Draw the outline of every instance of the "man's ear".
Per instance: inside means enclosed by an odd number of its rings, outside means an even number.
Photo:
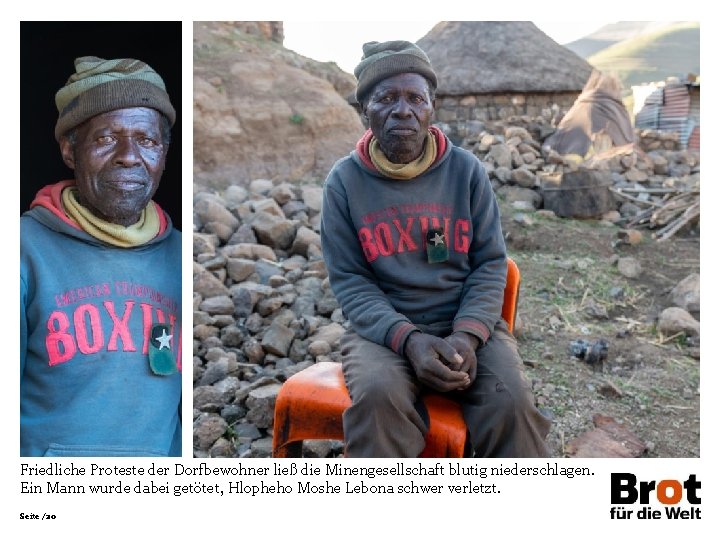
[[[61,154],[64,162],[70,169],[75,170],[74,149],[72,144],[69,139],[65,136],[61,136],[59,143],[60,147]]]

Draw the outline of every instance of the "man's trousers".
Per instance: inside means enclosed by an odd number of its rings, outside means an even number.
[[[424,437],[428,429],[427,414],[420,398],[425,389],[417,379],[410,362],[386,347],[367,340],[349,330],[341,340],[343,373],[353,403],[343,414],[346,457],[417,457],[425,446]],[[551,423],[535,406],[531,386],[525,375],[515,339],[508,331],[506,323],[501,320],[485,345],[477,350],[477,375],[471,386],[464,390],[445,394],[460,403],[469,434],[470,454],[476,457],[549,457],[549,451],[544,441]],[[418,326],[422,331],[443,337],[447,336],[449,324],[430,327]]]

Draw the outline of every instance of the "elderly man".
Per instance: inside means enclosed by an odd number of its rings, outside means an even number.
[[[550,423],[536,408],[515,342],[501,316],[507,265],[498,207],[486,172],[476,156],[453,145],[438,128],[431,126],[437,77],[425,53],[411,42],[365,43],[363,57],[355,72],[358,81],[356,95],[369,129],[350,155],[336,162],[325,183],[321,234],[331,286],[353,328],[343,338],[341,350],[344,376],[352,401],[343,418],[347,457],[416,457],[423,450],[428,416],[419,397],[425,387],[443,392],[460,402],[470,436],[471,454],[478,457],[537,457],[550,455],[544,441]]]
[[[21,217],[21,456],[181,456],[181,378],[180,371],[181,241],[167,214],[151,200],[159,185],[169,146],[170,133],[176,114],[161,78],[147,63],[132,59],[105,60],[91,56],[75,60],[75,72],[55,95],[59,116],[54,130],[64,163],[74,171],[74,179],[48,185],[39,191],[28,212]]]

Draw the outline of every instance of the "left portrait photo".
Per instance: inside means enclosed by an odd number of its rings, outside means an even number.
[[[20,22],[20,402],[19,406],[20,456],[94,456],[141,457],[182,456],[181,221],[181,138],[182,22],[35,22]]]

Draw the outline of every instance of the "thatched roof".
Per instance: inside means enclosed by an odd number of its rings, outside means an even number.
[[[462,22],[440,22],[417,43],[428,55],[438,76],[438,95],[461,95],[506,92],[519,92],[524,93],[581,91],[593,68],[584,59],[554,41],[530,22],[505,21],[497,22],[462,21]]]

